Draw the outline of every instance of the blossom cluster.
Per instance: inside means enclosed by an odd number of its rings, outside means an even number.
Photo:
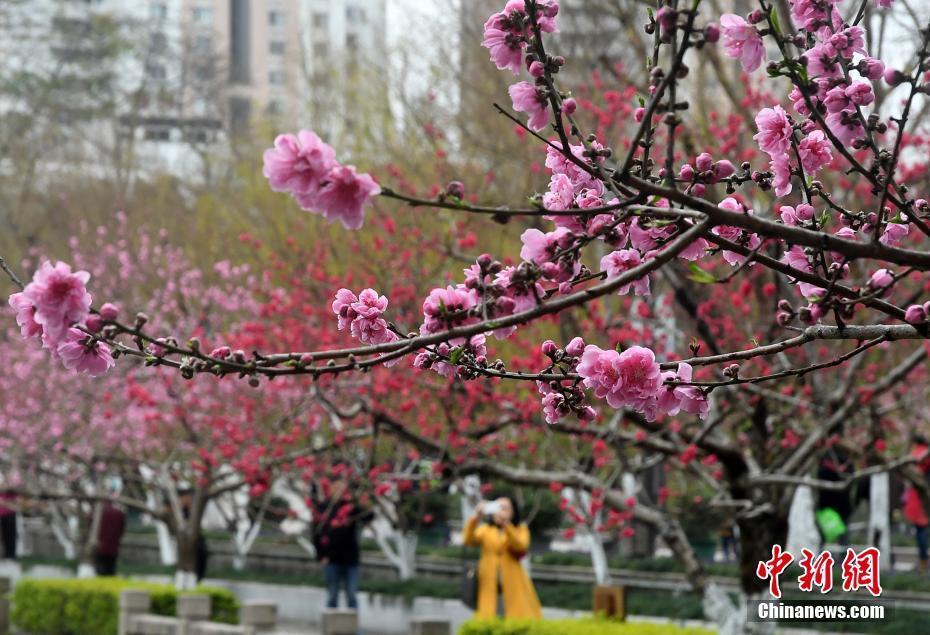
[[[104,305],[99,314],[90,314],[92,298],[85,287],[91,276],[85,271],[73,272],[68,264],[60,262],[53,264],[45,262],[35,273],[32,281],[19,293],[11,294],[9,303],[16,313],[16,320],[24,338],[40,338],[44,347],[51,351],[53,357],[61,360],[67,369],[94,375],[102,374],[115,364],[109,346],[92,336],[103,326],[103,320],[116,319],[116,308],[112,305]]]
[[[499,69],[508,70],[517,76],[524,64],[535,82],[521,81],[510,86],[508,91],[515,110],[526,113],[529,117],[528,127],[535,131],[543,130],[549,120],[549,105],[550,91],[543,78],[546,71],[547,60],[539,60],[528,44],[535,36],[534,27],[541,33],[553,33],[559,31],[555,20],[559,10],[558,0],[544,0],[536,3],[535,11],[532,15],[527,11],[525,0],[509,0],[502,11],[489,17],[484,26],[483,46],[489,49],[491,59]],[[572,110],[575,103],[566,101],[562,109]]]
[[[339,330],[348,329],[353,337],[366,344],[371,344],[375,345],[389,343],[397,340],[398,336],[390,327],[386,320],[382,316],[388,305],[388,299],[371,288],[364,289],[357,296],[350,290],[342,288],[337,293],[331,308],[337,317]]]
[[[274,140],[274,147],[265,151],[263,173],[274,191],[290,193],[303,210],[322,215],[331,222],[338,219],[347,229],[360,229],[364,220],[364,208],[370,198],[380,193],[380,187],[368,173],[358,174],[354,166],[341,164],[336,160],[333,148],[324,142],[313,131],[303,130],[296,134],[281,134]]]

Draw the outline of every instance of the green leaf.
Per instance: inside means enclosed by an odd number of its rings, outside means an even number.
[[[450,362],[456,365],[461,358],[464,352],[464,346],[460,346],[453,350],[450,356]]]
[[[692,274],[688,277],[695,282],[702,284],[713,284],[717,282],[715,276],[699,267],[695,262],[689,263],[689,268]]]
[[[770,15],[769,16],[773,30],[776,35],[781,35],[782,32],[779,21],[778,13],[775,7],[773,6],[770,11]]]

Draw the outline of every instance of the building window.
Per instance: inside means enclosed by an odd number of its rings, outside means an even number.
[[[152,79],[158,80],[162,80],[166,79],[167,75],[166,69],[164,65],[159,64],[150,63],[146,65],[146,72],[148,76]]]
[[[268,75],[269,79],[269,83],[275,85],[282,85],[286,83],[286,73],[282,70],[271,70]]]
[[[313,24],[314,28],[322,29],[327,27],[328,19],[328,15],[323,12],[315,12],[313,15]]]
[[[167,127],[146,127],[144,130],[144,139],[151,141],[171,141],[171,129]]]
[[[319,42],[315,42],[313,46],[313,52],[315,57],[326,57],[328,54],[328,47],[326,41],[321,41]]]
[[[273,116],[277,116],[283,114],[284,108],[282,101],[277,99],[273,99],[268,102],[266,109],[267,114]]]
[[[346,18],[349,23],[366,23],[366,13],[363,8],[350,6],[346,8]]]
[[[200,54],[208,54],[212,52],[213,46],[212,37],[207,35],[198,35],[193,39],[192,46],[193,51]]]
[[[162,20],[166,19],[167,15],[167,5],[161,2],[155,2],[150,5],[150,17],[155,20]]]
[[[202,6],[193,8],[193,18],[196,23],[205,25],[208,24],[212,24],[213,20],[213,11],[211,7],[205,7]]]
[[[269,44],[269,50],[272,55],[283,55],[285,52],[286,44],[284,41],[276,40],[272,40]]]
[[[346,47],[351,50],[356,50],[359,44],[358,39],[358,35],[354,33],[346,33]]]
[[[153,53],[163,53],[167,48],[167,38],[165,34],[160,32],[151,33],[150,47]]]
[[[268,14],[269,21],[269,25],[274,26],[284,26],[285,22],[285,15],[284,11],[278,10],[271,10]]]

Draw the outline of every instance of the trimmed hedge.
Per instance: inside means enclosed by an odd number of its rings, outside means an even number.
[[[457,635],[712,635],[712,631],[696,628],[682,628],[671,624],[637,623],[621,622],[602,619],[588,618],[590,619],[565,620],[471,620],[462,625]]]
[[[80,579],[24,579],[17,584],[12,595],[11,621],[16,627],[27,632],[48,635],[117,635],[119,596],[121,591],[128,588],[148,590],[151,594],[151,611],[156,614],[171,616],[175,614],[178,591],[171,586],[113,577]],[[212,609],[211,620],[228,623],[237,623],[239,603],[231,591],[213,587],[198,587],[191,591],[180,592],[206,594],[210,596]]]

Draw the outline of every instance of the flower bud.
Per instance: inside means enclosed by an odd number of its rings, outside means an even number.
[[[546,262],[541,265],[540,270],[543,276],[550,279],[558,277],[561,272],[561,268],[556,264],[552,262]]]
[[[91,333],[98,333],[101,329],[103,320],[99,315],[95,314],[90,314],[85,321],[85,326],[87,330]]]
[[[582,421],[592,421],[596,418],[597,414],[596,410],[590,406],[586,406],[577,412],[577,417]]]
[[[927,314],[923,306],[919,305],[910,305],[905,312],[905,321],[911,324],[921,324],[925,322],[927,318]]]
[[[714,164],[713,169],[714,174],[717,179],[723,179],[735,174],[735,168],[729,160],[724,159]]]
[[[118,315],[119,309],[115,304],[110,303],[106,303],[102,305],[99,311],[100,317],[105,321],[111,322],[116,320]]]
[[[565,352],[572,357],[579,357],[583,354],[585,347],[585,341],[580,337],[574,337],[565,348]]]
[[[776,323],[780,326],[785,327],[789,326],[793,318],[791,314],[781,311],[776,314]]]
[[[465,195],[465,189],[463,183],[459,181],[452,181],[447,184],[446,189],[446,195],[453,198],[463,199]]]
[[[694,169],[690,164],[686,163],[687,164],[682,165],[679,172],[679,178],[685,181],[692,181],[694,177]]]
[[[907,76],[899,70],[891,68],[886,68],[883,73],[883,77],[886,83],[891,86],[896,86],[907,80]]]
[[[645,116],[646,110],[644,107],[639,107],[634,110],[634,120],[638,123],[642,122]]]
[[[713,160],[712,156],[708,153],[704,152],[697,156],[695,163],[697,170],[701,172],[705,172],[711,169],[713,165]]]
[[[756,9],[748,14],[746,18],[747,22],[751,24],[757,24],[761,22],[765,19],[765,13],[760,9]]]
[[[711,23],[705,26],[704,33],[705,40],[710,43],[715,43],[719,41],[721,33],[718,25],[714,23]]]
[[[564,100],[562,104],[562,108],[563,112],[567,115],[571,115],[575,112],[577,107],[577,101],[573,98],[569,98]]]
[[[545,72],[545,65],[538,61],[533,61],[529,66],[529,72],[532,77],[538,78],[543,76]]]
[[[551,340],[547,340],[542,343],[541,349],[542,353],[548,357],[553,357],[558,350],[558,346]]]
[[[868,283],[869,287],[875,290],[882,289],[891,285],[894,280],[892,273],[887,269],[880,269],[873,273]]]

